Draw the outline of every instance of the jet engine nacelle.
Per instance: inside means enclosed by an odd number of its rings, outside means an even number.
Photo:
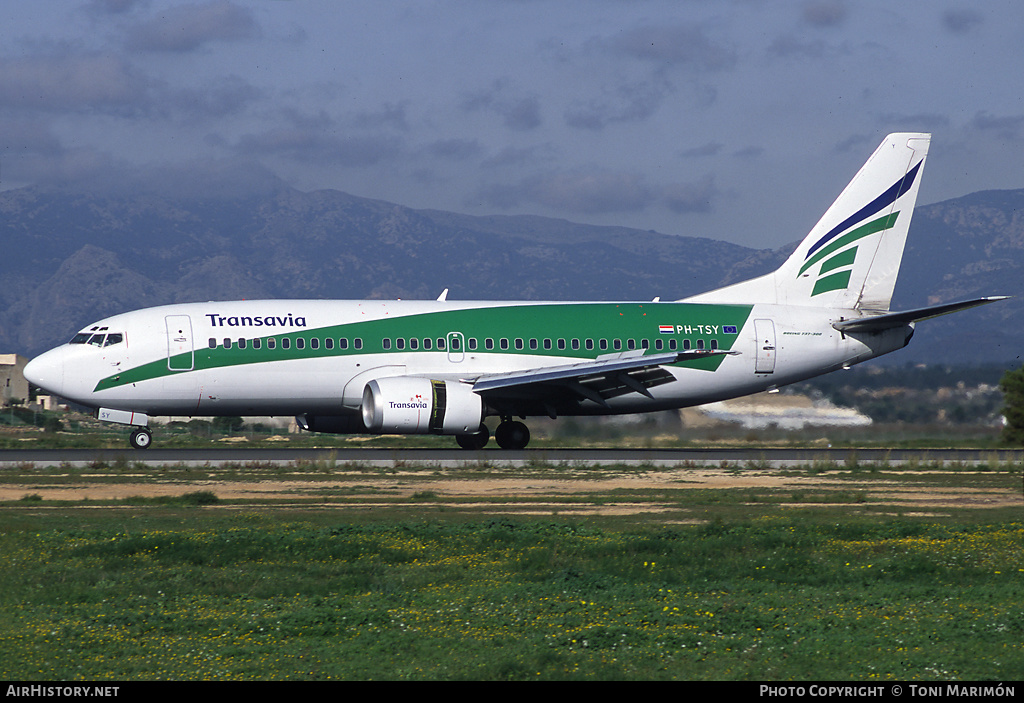
[[[458,382],[399,376],[378,379],[368,382],[364,389],[361,408],[364,425],[372,432],[410,434],[438,434],[453,435],[472,434],[479,430],[483,417],[483,401],[468,385]]]

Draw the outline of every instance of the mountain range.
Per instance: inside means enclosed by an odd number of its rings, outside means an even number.
[[[0,351],[34,355],[66,340],[87,323],[119,312],[166,303],[245,298],[435,298],[446,287],[451,299],[574,300],[674,300],[764,273],[779,265],[797,243],[778,249],[755,249],[714,240],[617,227],[600,227],[535,216],[475,216],[406,207],[329,190],[302,192],[282,186],[269,193],[247,197],[112,196],[29,187],[0,192]],[[916,209],[892,309],[904,309],[986,295],[1020,295],[1024,259],[1024,190],[980,192]],[[1020,297],[920,324],[911,348],[885,358],[894,363],[1019,363],[1024,343],[1024,299]]]

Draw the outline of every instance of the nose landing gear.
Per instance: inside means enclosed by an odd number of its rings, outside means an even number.
[[[152,443],[152,436],[150,431],[145,428],[138,428],[132,432],[129,438],[130,445],[135,449],[140,450],[149,448]]]

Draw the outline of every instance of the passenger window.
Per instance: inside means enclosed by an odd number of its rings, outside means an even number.
[[[641,348],[645,349],[649,349],[650,347],[650,341],[647,339],[642,339],[640,343],[641,344]]]
[[[508,350],[509,348],[509,342],[508,338],[501,338],[499,344],[501,349],[504,350]]]
[[[543,349],[548,350],[552,349],[552,340],[549,338],[545,338],[543,341]]]
[[[669,339],[669,350],[674,351],[678,350],[677,349],[677,340],[673,339]]]
[[[404,350],[405,346],[405,339],[403,338],[397,338],[395,344],[396,342],[396,349],[400,350]]]
[[[703,350],[705,345],[704,340],[702,339],[698,339],[697,342],[697,349],[699,350]]]
[[[690,350],[691,348],[691,342],[689,339],[685,339],[684,341],[683,339],[683,349],[686,350]]]
[[[627,340],[627,348],[628,350],[632,350],[636,349],[636,343],[634,339],[631,338]]]
[[[485,349],[490,350],[494,349],[494,342],[493,338],[486,338],[485,341]]]
[[[416,338],[410,338],[409,341],[409,348],[412,350],[417,350],[418,348],[419,340]]]
[[[252,349],[261,349],[261,338],[254,338],[252,341]],[[246,343],[246,339],[239,339],[239,348],[245,348]],[[273,346],[272,341],[274,340],[270,339],[268,345],[271,349]]]
[[[390,338],[386,338],[382,339],[382,348],[385,350],[390,350],[391,348],[391,342]]]
[[[239,349],[246,349],[246,339],[242,338],[238,338],[237,345]],[[225,339],[226,347],[230,349],[230,339]],[[254,347],[257,347],[256,341],[258,340],[254,340]]]
[[[223,338],[223,345],[224,349],[232,349],[232,342],[230,338]],[[215,342],[217,341],[211,337],[211,348],[214,348],[216,346]]]
[[[437,340],[437,350],[442,351],[446,349],[446,345],[445,338],[439,337]]]
[[[296,348],[301,350],[305,348],[305,339],[300,337],[295,339]]]
[[[286,350],[290,348],[291,344],[291,340],[287,337],[283,337],[281,341],[281,348]]]
[[[516,350],[523,350],[524,348],[524,340],[521,338],[516,338],[514,342]]]
[[[557,341],[557,348],[560,350],[564,350],[566,347],[566,340],[560,337]]]
[[[537,339],[535,338],[531,338],[529,342],[530,349],[533,350],[537,350],[539,345]]]
[[[423,346],[424,350],[431,350],[432,348],[432,339],[430,338],[424,338],[423,341]]]
[[[332,350],[334,349],[334,339],[332,338],[325,338],[324,342],[325,346],[325,349]]]
[[[276,347],[276,338],[269,338],[267,339],[268,349],[275,349]]]
[[[363,343],[361,338],[355,338],[354,341],[354,348],[357,350],[361,350],[363,346]]]
[[[346,338],[339,338],[339,349],[343,350],[347,350],[348,348],[348,339]]]
[[[714,339],[713,338],[710,342],[710,349],[715,350],[719,349],[718,348],[718,340]]]
[[[659,351],[664,349],[664,344],[663,340],[659,338],[659,339],[655,340],[655,349]]]
[[[474,351],[477,349],[478,343],[476,338],[470,338],[467,340],[468,350]]]
[[[599,349],[603,351],[607,350],[608,348],[608,343],[607,339],[600,339],[599,342]]]
[[[580,348],[580,340],[575,338],[571,340],[571,348],[574,350],[579,350]]]
[[[214,338],[209,338],[208,345],[210,349],[212,349],[216,348],[217,344],[217,340]]]
[[[320,344],[320,340],[317,338],[312,338],[309,340],[310,344],[310,348],[314,350],[320,349],[319,348]]]
[[[585,342],[585,348],[588,350],[593,350],[594,348],[594,340],[592,339],[586,339]]]
[[[622,343],[620,339],[614,339],[613,342],[613,349],[617,351],[622,349]]]

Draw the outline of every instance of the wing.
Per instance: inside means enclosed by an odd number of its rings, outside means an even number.
[[[549,408],[548,413],[552,415],[553,402],[569,396],[576,402],[590,400],[608,409],[607,399],[634,391],[653,399],[649,389],[676,379],[664,366],[685,360],[709,356],[734,355],[740,352],[721,350],[690,350],[678,352],[647,354],[642,350],[600,356],[595,360],[566,365],[545,367],[498,374],[489,374],[465,381],[473,384],[473,391],[498,404],[502,401],[536,401]]]

